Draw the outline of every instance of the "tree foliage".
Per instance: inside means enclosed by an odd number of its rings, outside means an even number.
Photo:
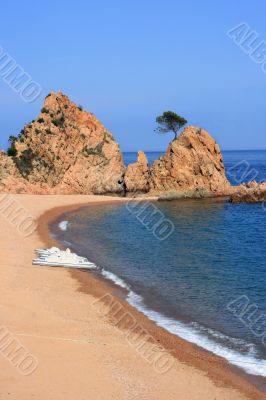
[[[177,137],[177,133],[181,127],[182,128],[188,121],[186,119],[171,111],[167,111],[162,114],[162,115],[157,117],[156,120],[159,126],[157,127],[155,131],[159,133],[162,133],[173,132],[175,136],[175,140]]]
[[[10,144],[10,146],[7,150],[7,152],[8,156],[13,157],[15,157],[17,154],[17,150],[15,146],[15,142],[17,139],[17,137],[12,135],[10,135],[8,140]]]

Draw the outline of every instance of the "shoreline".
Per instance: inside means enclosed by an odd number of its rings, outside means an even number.
[[[180,362],[193,367],[203,372],[219,387],[231,388],[237,390],[248,398],[253,399],[266,398],[264,393],[257,390],[255,386],[246,379],[245,373],[230,364],[224,359],[205,350],[170,333],[157,325],[147,317],[131,305],[124,299],[119,296],[119,291],[115,285],[105,279],[83,271],[72,270],[68,272],[72,278],[78,282],[79,286],[79,292],[94,296],[97,299],[108,293],[117,298],[122,305],[141,325],[152,337]],[[51,237],[48,224],[65,213],[89,206],[109,204],[128,201],[130,199],[116,198],[107,200],[103,202],[98,202],[97,198],[87,204],[71,204],[73,205],[55,207],[42,214],[38,219],[38,233],[42,241],[49,246],[55,245],[58,247],[64,248],[61,243]],[[115,320],[113,315],[109,312],[109,320],[111,324],[115,324]],[[125,326],[119,326],[122,330],[128,328]]]

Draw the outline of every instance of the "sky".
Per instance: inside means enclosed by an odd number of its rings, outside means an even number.
[[[266,74],[258,63],[227,35],[227,31],[244,22],[257,33],[258,40],[266,41],[266,1],[259,0],[235,2],[227,0],[145,1],[100,0],[50,1],[15,1],[1,3],[0,46],[7,53],[40,85],[41,93],[35,101],[28,103],[0,76],[0,148],[5,149],[9,135],[17,135],[26,123],[36,118],[42,106],[45,96],[52,91],[61,91],[86,110],[94,113],[113,134],[123,151],[148,150],[163,151],[172,138],[171,134],[159,135],[155,133],[156,117],[164,111],[171,110],[186,118],[189,124],[201,127],[211,133],[224,150],[239,149],[266,149]]]

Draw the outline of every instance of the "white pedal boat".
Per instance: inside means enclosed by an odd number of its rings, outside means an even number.
[[[55,247],[49,249],[36,249],[35,251],[39,257],[32,261],[32,265],[39,265],[57,267],[75,268],[90,269],[95,269],[96,265],[90,262],[84,257],[80,257],[76,254],[71,252],[70,249],[63,251]]]

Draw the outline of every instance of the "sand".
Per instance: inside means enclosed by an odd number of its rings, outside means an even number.
[[[1,233],[0,270],[0,309],[1,313],[0,342],[0,368],[1,372],[0,399],[11,399],[28,400],[32,398],[60,400],[150,399],[211,400],[245,399],[250,398],[258,399],[266,398],[221,360],[206,352],[202,352],[194,346],[171,335],[154,324],[123,301],[119,300],[124,308],[138,323],[158,344],[163,346],[167,361],[171,367],[163,373],[163,368],[148,359],[128,337],[131,328],[130,321],[125,319],[120,324],[114,312],[108,313],[108,306],[98,308],[100,295],[116,300],[114,287],[91,277],[88,273],[58,268],[32,266],[31,262],[34,256],[34,249],[53,243],[48,234],[46,222],[57,215],[78,205],[111,201],[124,201],[123,199],[98,196],[54,196],[12,195],[12,199],[35,218],[39,220],[39,230],[25,237],[26,223],[17,224],[14,215],[8,217],[3,205],[7,199],[0,195],[0,229]],[[9,355],[3,346],[4,340],[1,334],[5,329],[29,356],[27,360],[33,363],[27,367],[26,361],[19,363]]]

